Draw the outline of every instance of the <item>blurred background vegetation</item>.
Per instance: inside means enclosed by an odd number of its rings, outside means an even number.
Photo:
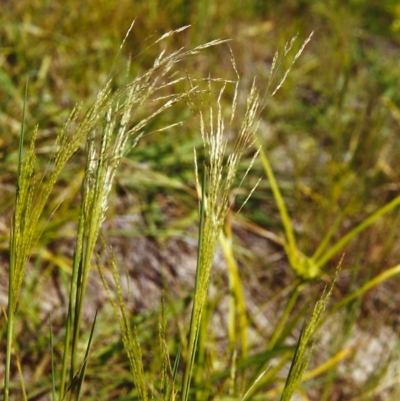
[[[170,52],[184,46],[189,48],[217,38],[229,38],[245,94],[255,76],[261,91],[265,93],[259,136],[268,155],[293,221],[300,250],[311,255],[332,226],[337,227],[331,242],[337,241],[374,211],[400,195],[400,138],[399,134],[400,116],[400,7],[397,1],[355,0],[345,2],[296,0],[275,1],[147,0],[95,0],[79,1],[22,0],[0,2],[0,243],[2,272],[6,269],[9,230],[16,183],[18,141],[26,82],[29,78],[26,122],[28,130],[39,124],[38,151],[38,172],[45,168],[57,133],[76,103],[90,104],[111,74],[116,86],[126,83],[128,60],[133,76],[150,66],[165,44],[151,46],[164,32],[190,24],[191,28],[171,38],[167,45]],[[196,117],[183,102],[161,117],[150,127],[134,152],[128,155],[118,176],[110,216],[111,223],[105,227],[104,236],[111,239],[121,251],[132,246],[132,239],[145,238],[154,245],[144,247],[146,253],[168,248],[170,238],[186,238],[198,221],[192,148],[201,144]],[[246,294],[252,296],[260,313],[272,320],[296,278],[290,269],[278,238],[283,229],[278,211],[260,163],[256,162],[249,177],[237,195],[236,207],[244,200],[261,176],[263,180],[239,215],[233,218],[236,257]],[[83,162],[79,152],[62,176],[39,231],[43,233],[35,249],[35,261],[44,275],[28,278],[25,303],[21,304],[22,323],[19,328],[22,360],[37,369],[31,380],[38,384],[29,399],[44,399],[49,360],[46,356],[47,338],[43,315],[32,309],[31,299],[46,290],[47,280],[65,280],[71,240],[75,229],[70,223],[78,215],[77,202]],[[399,263],[399,211],[395,209],[381,218],[346,246],[342,272],[332,297],[337,301],[381,272]],[[400,328],[398,279],[391,279],[348,306],[342,317],[347,323],[339,339],[345,338],[358,327],[368,334],[370,341],[381,336],[380,326],[396,331]],[[93,389],[103,388],[100,399],[123,399],[121,394],[127,394],[123,361],[115,350],[121,347],[117,340],[100,347],[98,360],[90,372],[87,398],[99,396]],[[206,77],[236,79],[227,45],[222,45],[182,62],[181,69],[193,79]],[[346,400],[363,394],[365,382],[374,383],[371,371],[359,382],[344,368],[333,371],[331,377],[315,383],[309,399]],[[275,51],[283,53],[285,44],[298,34],[293,50],[297,51],[313,30],[314,35],[278,93],[273,98],[267,84]],[[299,310],[321,290],[324,280],[316,280],[302,296]],[[106,360],[121,377],[115,384],[100,367]],[[325,274],[332,275],[342,255],[338,254],[322,268]],[[293,59],[281,58],[276,83],[282,76]],[[123,216],[141,215],[140,223],[131,223],[117,224]],[[165,132],[149,133],[179,120],[185,124]],[[118,49],[133,19],[135,23],[120,54]],[[389,393],[377,393],[360,399],[386,400]],[[137,318],[149,325],[156,318],[150,312]],[[151,309],[143,298],[139,312]],[[0,330],[3,350],[4,327],[2,315]],[[226,104],[231,102],[232,91],[227,88]],[[224,273],[215,278],[223,287]],[[327,390],[326,382],[341,383]],[[397,397],[393,386],[384,389]],[[147,272],[148,280],[154,280],[154,274]],[[151,343],[148,334],[142,342]]]

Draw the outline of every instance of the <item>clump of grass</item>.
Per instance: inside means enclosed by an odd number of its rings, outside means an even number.
[[[63,360],[59,388],[59,398],[63,399],[69,393],[68,398],[72,398],[71,387],[78,369],[77,355],[87,282],[94,248],[108,207],[108,199],[117,167],[128,148],[132,148],[137,142],[144,127],[153,119],[190,93],[156,96],[164,90],[186,78],[173,76],[172,68],[183,59],[200,51],[223,42],[218,39],[190,50],[181,49],[167,56],[163,51],[149,70],[137,77],[124,87],[112,92],[111,87],[111,78],[99,93],[95,101],[79,122],[80,106],[75,108],[57,138],[55,146],[56,151],[49,165],[49,172],[38,183],[34,178],[36,128],[33,134],[29,151],[22,162],[22,155],[24,132],[24,123],[22,126],[16,202],[10,242],[9,293],[6,370],[5,376],[4,397],[5,401],[9,399],[10,374],[12,341],[18,301],[24,277],[25,267],[29,259],[32,243],[40,235],[36,231],[38,221],[60,173],[81,144],[86,140],[86,162],[76,246],[74,254],[63,354]],[[144,107],[148,108],[146,116],[133,124],[132,116]],[[188,27],[185,27],[165,34],[154,43],[157,43]],[[97,152],[95,143],[99,136],[101,143]]]
[[[208,91],[212,92],[212,83],[221,82],[222,86],[213,105],[207,110],[198,112],[205,154],[205,163],[202,167],[195,157],[200,216],[197,267],[188,338],[182,341],[182,358],[179,352],[172,368],[165,338],[165,319],[163,315],[159,333],[161,352],[160,358],[161,392],[153,392],[152,381],[146,374],[139,337],[124,301],[116,261],[111,257],[111,270],[116,286],[116,294],[104,283],[119,323],[122,340],[128,359],[137,397],[144,400],[157,397],[161,393],[164,400],[207,399],[215,383],[229,377],[229,395],[234,399],[246,400],[274,385],[275,394],[282,391],[282,386],[276,385],[279,371],[293,359],[282,398],[289,399],[303,380],[330,370],[345,354],[339,352],[319,367],[305,374],[315,333],[324,320],[321,316],[327,304],[333,284],[317,303],[309,321],[305,325],[296,348],[284,345],[308,310],[299,306],[299,296],[310,284],[309,280],[321,278],[323,266],[351,240],[382,216],[397,207],[400,197],[396,198],[374,213],[336,243],[330,245],[336,229],[341,223],[342,215],[324,238],[312,257],[306,256],[298,247],[293,226],[279,185],[265,152],[261,149],[260,156],[282,219],[285,237],[283,243],[290,264],[297,277],[291,294],[268,343],[259,354],[248,356],[248,340],[246,334],[249,325],[239,270],[235,260],[230,223],[231,195],[241,161],[247,149],[252,147],[260,109],[260,98],[254,81],[248,96],[246,110],[231,153],[227,154],[228,145],[224,136],[226,121],[224,114],[223,98],[227,86],[233,83],[226,80],[210,80]],[[81,205],[71,279],[62,351],[63,363],[59,368],[53,352],[52,364],[53,398],[63,399],[82,398],[84,380],[96,324],[94,315],[87,344],[83,344],[84,353],[78,352],[82,342],[82,315],[94,249],[107,211],[110,192],[120,161],[136,144],[148,124],[182,99],[189,103],[199,89],[193,85],[194,80],[188,79],[192,86],[187,92],[177,94],[169,89],[188,78],[176,75],[174,67],[187,57],[223,41],[214,41],[188,51],[181,49],[169,55],[163,51],[149,69],[120,89],[114,90],[110,79],[87,112],[82,117],[82,108],[76,107],[58,137],[53,158],[43,179],[37,179],[35,175],[35,143],[38,133],[36,128],[24,161],[22,155],[25,126],[23,117],[20,145],[16,205],[10,240],[9,295],[7,333],[7,348],[4,399],[9,400],[11,358],[14,339],[13,331],[18,318],[18,303],[23,285],[26,265],[30,259],[32,245],[39,237],[36,227],[61,172],[82,143],[86,142],[86,162],[81,192]],[[230,368],[215,373],[204,368],[207,322],[207,306],[213,259],[219,240],[228,261],[232,305],[229,330],[230,352]],[[371,279],[332,308],[326,317],[365,294],[368,290],[398,273],[399,265]],[[305,47],[306,40],[273,92],[281,88],[290,69]],[[234,97],[230,112],[230,124],[237,112],[238,87],[235,85]],[[155,44],[184,29],[165,33]],[[294,42],[290,41],[284,50],[284,57],[288,54]],[[241,355],[236,348],[237,333],[240,338]],[[271,368],[265,368],[273,358],[279,361]],[[242,375],[241,387],[237,389],[236,380],[238,375]],[[240,321],[238,325],[235,319],[236,311]],[[54,343],[50,333],[50,344]],[[272,67],[271,78],[275,71]]]
[[[232,153],[227,155],[227,142],[225,138],[225,122],[223,115],[222,99],[226,86],[229,82],[222,81],[223,85],[219,92],[215,106],[211,105],[208,111],[208,121],[204,111],[198,110],[201,134],[205,151],[204,169],[200,184],[200,174],[195,151],[195,160],[198,194],[200,201],[200,215],[196,277],[194,289],[188,338],[184,354],[186,361],[180,394],[180,399],[185,401],[191,398],[191,384],[198,354],[199,340],[204,309],[207,301],[212,267],[216,248],[223,229],[230,206],[230,196],[242,155],[253,145],[260,103],[256,85],[254,80],[248,99],[244,119],[234,144]],[[115,263],[111,262],[114,281],[117,289],[117,301],[111,301],[119,320],[124,346],[130,362],[134,382],[142,400],[148,399],[143,370],[140,347],[135,329],[130,327],[122,293],[120,285],[120,280]],[[235,116],[237,93],[237,85],[231,111],[231,122]],[[111,300],[113,299],[110,289],[103,275],[103,282]],[[209,79],[209,92],[212,92],[211,81]],[[173,391],[169,396],[174,399],[175,395]],[[169,386],[174,389],[174,382]],[[200,376],[200,380],[207,379]]]
[[[187,345],[184,354],[186,361],[179,398],[186,401],[194,396],[200,400],[206,396],[197,388],[211,379],[202,370],[204,359],[204,339],[200,335],[204,322],[204,310],[207,302],[213,261],[218,239],[224,247],[225,253],[232,258],[223,230],[231,203],[230,195],[236,176],[241,157],[245,151],[254,145],[257,120],[261,107],[257,90],[254,81],[248,97],[244,119],[233,147],[233,152],[226,158],[227,143],[224,138],[225,124],[222,111],[221,99],[228,82],[224,82],[216,101],[217,111],[211,105],[208,115],[208,124],[203,111],[198,111],[201,133],[206,153],[203,176],[200,184],[200,175],[196,156],[195,159],[198,195],[200,199],[200,213],[197,270]],[[304,327],[294,354],[292,365],[281,399],[289,399],[300,384],[311,354],[310,340],[320,325],[321,317],[330,297],[335,282],[316,304],[310,320]],[[135,329],[129,325],[121,289],[119,282],[120,278],[115,263],[112,262],[112,271],[117,290],[117,300],[113,305],[120,322],[124,345],[130,363],[134,381],[141,399],[148,399],[139,342]],[[258,378],[249,388],[242,398],[247,400],[260,383]],[[236,86],[231,112],[231,123],[234,118],[238,87]],[[300,291],[297,291],[290,308],[285,316],[288,317]],[[243,356],[247,357],[246,340],[242,340]],[[108,285],[103,277],[104,284],[111,300],[112,296]],[[175,389],[175,375],[168,388]],[[171,390],[171,400],[179,396]],[[240,278],[236,276],[236,288],[240,283]],[[284,357],[280,365],[288,361],[288,357]],[[281,332],[277,329],[275,336],[280,336]],[[211,92],[211,79],[209,79],[209,92]],[[287,321],[283,317],[282,325]],[[269,346],[274,349],[272,341]]]

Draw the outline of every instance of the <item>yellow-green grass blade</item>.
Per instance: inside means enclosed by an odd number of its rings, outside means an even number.
[[[297,247],[294,231],[286,205],[271,166],[267,156],[258,140],[257,144],[260,150],[260,159],[266,175],[270,183],[272,192],[280,214],[285,233],[286,240],[284,244],[285,250],[292,268],[299,276],[308,276],[309,272],[305,270],[303,272],[303,267],[307,269],[307,265],[299,262],[300,253]]]
[[[330,310],[326,317],[330,316],[352,301],[362,296],[371,289],[375,287],[393,277],[400,274],[400,264],[388,269],[371,279],[362,286],[353,292],[337,303]]]
[[[186,401],[189,399],[190,383],[191,381],[195,357],[199,332],[200,317],[197,313],[197,304],[199,295],[201,274],[201,267],[203,252],[203,243],[206,215],[206,174],[204,171],[202,182],[202,189],[201,187],[202,194],[200,206],[200,218],[199,231],[197,261],[196,275],[194,295],[191,316],[187,354],[187,363],[185,368],[182,386],[182,400]]]
[[[354,228],[341,239],[318,258],[315,262],[317,268],[320,269],[339,252],[344,248],[344,246],[359,234],[371,225],[375,223],[379,218],[388,213],[397,207],[400,203],[400,196],[398,196],[382,207],[378,209]]]
[[[232,242],[232,236],[230,226],[226,230],[226,234],[221,233],[220,238],[220,243],[227,263],[228,269],[230,292],[230,305],[229,328],[229,335],[232,350],[236,349],[236,343],[238,337],[240,340],[240,349],[242,357],[245,358],[248,356],[248,344],[247,333],[248,323],[245,298],[241,281],[237,264],[233,253]]]
[[[93,338],[94,331],[96,323],[98,310],[97,312],[97,309],[96,311],[91,328],[87,346],[86,347],[84,359],[78,378],[76,395],[75,396],[75,401],[79,401],[81,397],[81,393],[85,377],[89,356],[90,351]]]
[[[23,211],[17,210],[21,207],[20,198],[22,188],[26,187],[27,183],[23,182],[23,170],[24,166],[22,158],[25,130],[25,120],[27,99],[28,83],[26,83],[19,142],[18,171],[17,182],[17,186],[15,198],[15,209],[11,226],[10,241],[9,271],[8,274],[8,296],[7,319],[7,340],[5,366],[4,387],[3,391],[4,401],[9,401],[9,396],[11,365],[11,356],[14,337],[13,333],[15,318],[16,307],[18,299],[20,286],[16,282],[20,282],[22,279],[18,277],[23,272],[18,272],[17,260],[17,256],[22,250],[19,249],[19,245],[21,232],[19,217]],[[28,172],[27,180],[32,174]],[[23,265],[18,268],[23,270]]]
[[[52,316],[50,313],[49,322],[49,336],[50,344],[51,364],[51,369],[52,389],[52,401],[56,401],[56,373],[55,369],[54,352],[54,342],[53,333],[52,320]]]

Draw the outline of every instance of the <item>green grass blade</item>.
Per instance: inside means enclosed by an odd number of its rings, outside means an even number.
[[[258,144],[260,151],[260,156],[263,167],[271,186],[271,189],[276,203],[281,217],[284,228],[289,251],[294,254],[298,253],[297,252],[297,248],[296,241],[293,228],[286,206],[271,166],[267,156],[260,144]]]
[[[366,293],[366,292],[387,280],[399,274],[400,274],[400,264],[386,270],[380,274],[370,280],[361,287],[347,296],[335,305],[329,312],[326,317],[330,316],[346,305],[350,302],[360,297]]]
[[[244,359],[248,356],[248,344],[247,333],[248,323],[245,298],[237,264],[233,252],[231,230],[229,225],[227,236],[221,233],[220,238],[220,242],[227,264],[228,268],[230,291],[230,304],[229,333],[232,351],[236,346],[237,333],[240,340],[241,350],[241,354]]]
[[[54,340],[53,336],[52,317],[50,313],[49,322],[49,333],[50,345],[51,365],[51,369],[52,389],[52,401],[56,401],[56,376],[54,360]]]
[[[294,351],[294,347],[289,347],[290,351],[286,352],[282,355],[280,360],[273,366],[269,366],[260,373],[252,383],[240,401],[244,401],[251,400],[251,398],[258,389],[264,387],[268,385],[272,382],[275,382],[278,374],[282,369],[288,362],[293,355]]]
[[[9,400],[10,379],[11,367],[11,356],[13,340],[13,332],[15,317],[15,307],[19,294],[15,292],[16,287],[15,282],[16,256],[19,251],[17,244],[19,232],[19,227],[15,226],[19,223],[16,221],[18,211],[15,210],[11,227],[10,238],[10,259],[8,276],[8,292],[7,323],[7,339],[5,365],[4,388],[3,393],[5,401]],[[17,182],[17,186],[15,198],[15,204],[17,209],[20,205],[20,190],[24,184],[22,181],[22,172],[23,164],[22,160],[23,156],[23,149],[25,130],[25,122],[28,86],[28,81],[26,82],[23,108],[21,126],[19,141],[18,171]]]
[[[344,248],[343,247],[360,233],[374,223],[381,217],[395,208],[400,204],[400,195],[393,199],[393,200],[377,210],[364,220],[347,234],[320,257],[320,258],[314,262],[319,270],[322,267],[333,257],[340,251]]]
[[[348,207],[345,207],[338,217],[331,226],[330,228],[322,240],[312,257],[314,263],[321,257],[327,248],[332,238],[337,231],[339,229],[340,225],[345,217],[346,216]]]
[[[189,338],[187,354],[187,362],[184,373],[181,392],[183,401],[187,401],[189,398],[190,387],[195,357],[196,355],[197,344],[199,333],[200,316],[198,314],[197,304],[200,285],[200,279],[203,250],[203,244],[206,213],[206,174],[204,171],[202,182],[202,192],[200,207],[200,212],[199,235],[198,242],[197,265],[196,272],[195,289],[191,315],[191,319],[189,329]]]
[[[172,371],[172,383],[173,385],[171,393],[169,397],[169,401],[174,401],[175,399],[175,391],[176,385],[175,385],[178,372],[180,359],[181,353],[181,347],[179,347],[175,359]]]
[[[265,172],[270,183],[275,202],[278,208],[284,229],[286,239],[284,243],[284,248],[291,267],[298,276],[305,279],[313,279],[319,275],[319,270],[313,259],[306,256],[298,249],[295,236],[294,231],[287,208],[267,156],[260,144],[258,139],[257,144],[261,161]]]
[[[273,334],[270,340],[269,339],[267,350],[272,350],[275,346],[282,333],[283,330],[295,305],[303,287],[302,284],[296,286],[287,304],[283,313],[275,327]]]
[[[96,311],[92,325],[87,346],[85,352],[84,360],[81,371],[80,372],[77,385],[77,389],[75,399],[77,401],[79,401],[86,372],[90,349],[91,347],[93,336],[97,318],[98,311],[96,309]]]

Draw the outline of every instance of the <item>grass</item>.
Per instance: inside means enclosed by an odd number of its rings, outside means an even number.
[[[251,2],[242,7],[208,2],[140,2],[134,11],[127,2],[87,4],[66,13],[69,2],[57,7],[41,1],[25,3],[5,5],[0,32],[4,44],[0,57],[2,97],[0,152],[1,176],[0,263],[8,268],[8,280],[0,280],[0,293],[3,312],[0,327],[5,399],[104,399],[225,400],[292,399],[295,393],[305,399],[397,399],[396,356],[398,248],[398,173],[396,168],[398,117],[396,27],[398,16],[396,7],[358,2],[340,6],[315,1],[299,9],[294,3]],[[383,332],[393,333],[376,364],[360,358]],[[358,365],[363,365],[363,379],[357,378]],[[235,38],[228,45],[214,38]],[[193,23],[191,29],[175,29]],[[356,342],[367,332],[367,340]],[[127,21],[136,20],[131,30]]]

